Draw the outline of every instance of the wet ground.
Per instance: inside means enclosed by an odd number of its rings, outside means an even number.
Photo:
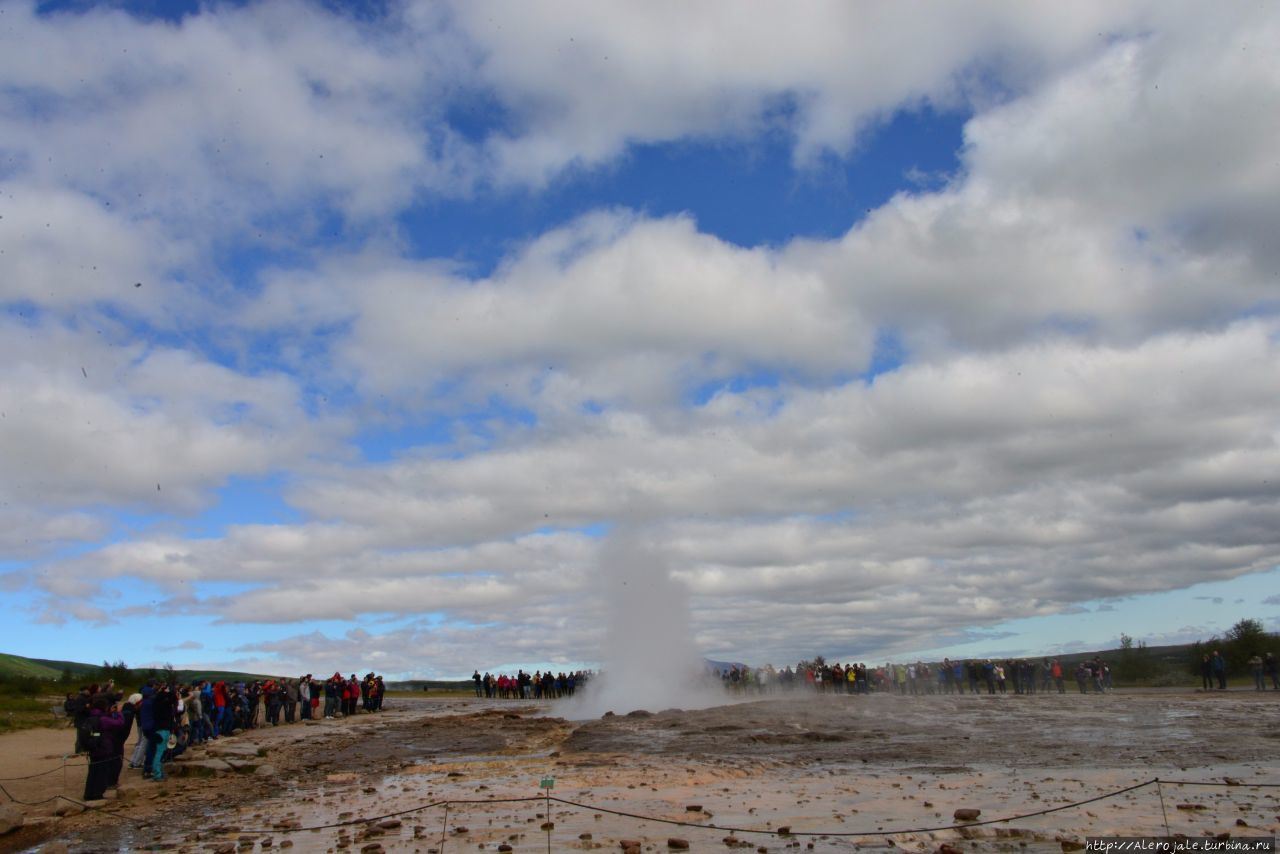
[[[239,761],[240,769],[133,788],[111,806],[121,816],[79,815],[56,834],[74,850],[157,849],[191,851],[403,851],[408,852],[622,850],[623,840],[639,841],[642,850],[667,851],[669,838],[684,839],[692,850],[847,850],[887,846],[933,852],[944,842],[963,850],[1060,850],[1088,834],[1126,833],[1183,834],[1275,835],[1280,828],[1280,788],[1256,788],[1250,784],[1280,782],[1280,694],[1158,692],[1111,695],[786,697],[693,711],[638,712],[578,723],[555,718],[556,706],[482,701],[401,702],[399,710],[342,721],[258,731],[219,744],[188,762],[193,773],[217,754]],[[1167,781],[1090,804],[1013,822],[948,829],[958,808],[980,809],[980,821],[1065,806],[1154,778],[1234,784],[1195,788]],[[661,824],[652,819],[687,822],[694,827]],[[540,799],[548,793],[579,806]]]

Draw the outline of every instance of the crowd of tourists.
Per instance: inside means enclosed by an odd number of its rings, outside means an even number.
[[[1255,654],[1247,661],[1256,691],[1267,691],[1267,680],[1271,682],[1273,690],[1280,690],[1280,667],[1274,654],[1268,651],[1264,656]],[[1225,690],[1227,686],[1227,663],[1219,650],[1212,653],[1204,655],[1200,667],[1203,690]]]
[[[482,676],[477,669],[471,678],[473,683],[476,697],[492,699],[555,699],[574,696],[575,691],[589,681],[593,671],[580,670],[567,673],[561,672],[554,674],[550,671],[537,671],[531,675],[520,668],[515,675],[499,674],[495,676],[487,672]]]
[[[1103,693],[1112,689],[1111,667],[1099,657],[1079,663],[1073,667],[1055,659],[966,660],[953,662],[948,658],[940,662],[889,663],[879,666],[856,663],[800,662],[794,669],[788,666],[778,670],[771,665],[757,668],[736,664],[715,668],[715,674],[730,692],[763,693],[801,689],[842,694],[895,693],[903,695],[984,693],[1005,694],[1066,693],[1069,678],[1074,681],[1080,693]]]
[[[204,680],[183,684],[161,680],[149,680],[139,691],[127,697],[111,682],[83,687],[78,693],[68,693],[63,707],[76,729],[75,753],[88,755],[89,760],[84,799],[88,801],[102,799],[107,789],[117,786],[125,764],[124,747],[136,724],[138,738],[128,762],[130,769],[141,769],[143,779],[165,781],[165,764],[191,746],[263,726],[275,726],[313,719],[333,719],[382,710],[385,689],[382,676],[370,673],[362,679],[337,673],[330,678],[317,678],[309,674],[297,679],[273,679],[235,682]]]

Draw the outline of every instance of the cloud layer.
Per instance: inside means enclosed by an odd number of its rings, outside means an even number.
[[[1280,222],[1279,15],[1265,5],[1227,9],[1212,19],[1169,4],[1076,4],[1053,13],[997,2],[961,9],[833,5],[765,6],[752,22],[726,27],[723,7],[640,7],[396,4],[384,16],[362,21],[296,2],[211,7],[173,23],[104,10],[48,15],[11,5],[0,31],[0,335],[0,545],[17,567],[5,582],[33,596],[32,620],[107,623],[142,607],[112,598],[121,582],[152,589],[169,610],[221,623],[297,624],[298,636],[261,647],[290,667],[360,650],[391,672],[458,673],[478,662],[589,661],[601,638],[600,532],[622,520],[642,525],[690,594],[698,643],[710,654],[750,660],[902,652],[1008,618],[1064,613],[1092,600],[1176,589],[1275,567],[1280,504],[1278,263],[1269,223]],[[531,193],[620,166],[635,146],[787,141],[800,174],[832,158],[857,160],[861,140],[895,112],[928,106],[969,112],[957,172],[935,189],[905,188],[881,207],[851,215],[844,234],[742,247],[702,229],[695,212],[663,217],[612,207],[554,222],[481,273],[414,252],[403,215],[418,206]],[[199,537],[174,522],[206,512],[234,478],[276,477],[297,522],[242,519]],[[317,635],[307,621],[363,618],[390,628]],[[384,457],[368,453],[369,435],[401,436]],[[123,513],[156,520],[120,534]]]

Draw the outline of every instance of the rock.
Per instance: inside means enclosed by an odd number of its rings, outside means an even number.
[[[959,808],[954,811],[953,816],[956,821],[976,821],[981,813],[981,809],[971,808]]]
[[[84,812],[85,808],[78,803],[66,802],[62,802],[54,809],[53,814],[60,817],[65,817],[77,815]]]
[[[638,709],[627,713],[626,717],[631,718],[648,718],[653,716],[652,712],[642,709]]]
[[[456,826],[453,830],[454,833],[459,835],[469,833],[469,828],[465,826]]]
[[[233,767],[227,761],[215,758],[201,760],[196,760],[179,763],[173,763],[168,770],[171,775],[181,777],[213,777],[219,774],[233,772]]]
[[[777,828],[777,834],[785,836],[790,835],[791,831],[791,827],[789,825],[785,825]]]
[[[1206,805],[1201,804],[1185,803],[1176,804],[1176,809],[1186,811],[1199,811],[1207,809]]]
[[[681,838],[669,838],[667,841],[667,847],[671,850],[688,850],[690,847],[688,840]]]
[[[4,804],[0,806],[0,836],[9,833],[21,827],[24,822],[24,813],[16,806],[12,804]]]
[[[1237,818],[1234,825],[1241,827],[1249,827],[1248,823],[1243,819]]]
[[[703,808],[702,805],[695,804],[691,804],[685,806],[686,812],[701,812]]]
[[[1061,851],[1066,852],[1072,852],[1084,850],[1085,845],[1078,841],[1065,839],[1060,842]]]
[[[256,766],[253,772],[254,776],[267,777],[275,776],[277,772],[274,766],[267,764]]]
[[[229,842],[222,842],[224,843],[219,843],[212,847],[213,854],[234,854],[236,847],[235,843]]]
[[[365,845],[360,849],[363,854],[381,854],[384,850],[383,846],[380,843],[374,842]]]
[[[402,821],[397,818],[386,818],[376,822],[376,827],[377,827],[383,830],[391,830],[400,828],[402,825]]]
[[[355,782],[358,778],[357,774],[350,772],[329,773],[326,777],[326,782]]]
[[[540,824],[540,830],[544,831],[548,831],[553,830],[555,826],[553,822],[548,821]]]
[[[510,852],[514,850],[511,845],[506,843],[502,843],[497,847],[497,851],[502,852]]]
[[[586,840],[591,840],[594,836],[589,832],[585,832],[580,834],[579,835],[579,839]]]
[[[45,844],[37,850],[42,854],[69,854],[69,847],[65,842],[53,841]]]
[[[621,849],[636,848],[640,848],[643,844],[637,840],[624,839],[619,842]]]
[[[935,854],[962,854],[962,850],[959,848],[948,843],[943,843],[936,850]]]

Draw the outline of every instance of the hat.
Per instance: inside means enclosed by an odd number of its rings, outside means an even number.
[[[139,693],[134,693],[128,697],[128,703],[135,705],[141,702],[143,696]]]

